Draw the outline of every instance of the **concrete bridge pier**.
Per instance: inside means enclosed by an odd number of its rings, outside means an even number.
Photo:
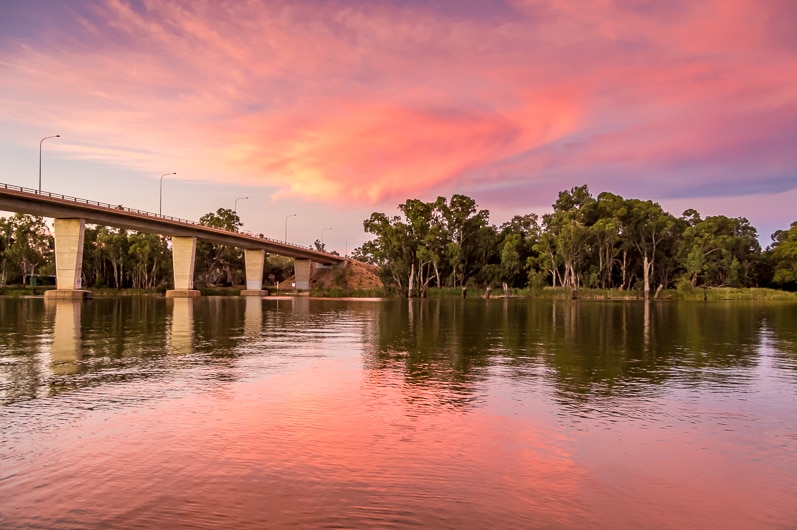
[[[196,243],[196,237],[176,236],[172,236],[172,243],[173,266],[174,276],[174,289],[166,291],[166,298],[191,298],[200,296],[200,292],[193,289],[194,285],[194,274]]]
[[[311,260],[307,259],[301,259],[297,258],[294,260],[295,278],[295,290],[309,290],[310,286]]]
[[[245,261],[246,285],[246,289],[241,291],[241,296],[264,296],[268,292],[262,289],[264,264],[265,264],[265,250],[259,249],[244,249]]]
[[[81,218],[70,219],[54,218],[55,244],[56,278],[56,289],[45,291],[45,299],[68,299],[77,300],[92,299],[91,291],[81,289],[81,281],[83,246],[84,240],[85,220]]]

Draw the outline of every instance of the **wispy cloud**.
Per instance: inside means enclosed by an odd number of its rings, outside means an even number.
[[[18,6],[11,10],[0,39],[0,115],[4,128],[39,126],[71,133],[71,155],[145,169],[162,167],[165,158],[200,180],[230,179],[279,188],[281,196],[374,203],[448,190],[474,194],[487,189],[493,201],[517,202],[518,193],[581,184],[647,189],[665,196],[745,194],[790,189],[789,168],[795,167],[797,134],[797,41],[790,21],[797,20],[797,9],[790,0],[693,2],[668,0],[514,1],[487,8],[485,3],[435,2],[408,3],[273,2],[177,2],[108,0],[62,5],[57,1],[35,18]],[[4,31],[18,23],[30,31]]]

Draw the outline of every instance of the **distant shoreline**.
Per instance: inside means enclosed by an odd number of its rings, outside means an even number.
[[[465,297],[476,299],[550,299],[639,301],[644,300],[643,291],[581,288],[577,289],[546,287],[542,289],[511,289],[505,294],[501,289],[492,289],[488,298],[485,288],[470,288],[465,290]],[[688,290],[664,289],[652,302],[685,300],[694,301],[785,301],[797,302],[797,292],[793,292],[767,288],[710,288],[704,289],[699,287]],[[360,292],[335,289],[328,289],[305,292],[274,292],[262,298],[283,299],[306,297],[317,299],[353,300],[378,300],[404,297],[394,293],[369,291]],[[132,297],[163,297],[165,289],[146,290],[126,288],[122,289],[100,288],[91,290],[95,298]],[[8,286],[0,289],[0,297],[13,298],[42,298],[47,288],[39,287]],[[455,298],[462,298],[462,288],[429,288],[426,299]],[[199,288],[203,296],[239,296],[244,286],[217,288]]]

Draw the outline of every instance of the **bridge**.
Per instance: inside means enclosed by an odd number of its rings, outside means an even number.
[[[110,226],[144,232],[161,234],[171,237],[174,275],[174,289],[166,292],[166,297],[192,297],[200,295],[193,284],[196,244],[197,238],[244,249],[246,276],[246,288],[241,295],[262,295],[263,272],[266,252],[294,258],[296,289],[301,290],[309,289],[311,263],[330,265],[345,264],[346,258],[304,247],[250,234],[209,227],[192,221],[109,204],[0,183],[0,210],[54,218],[56,270],[56,290],[47,291],[44,296],[56,298],[91,298],[91,292],[81,289],[81,273],[85,223]]]

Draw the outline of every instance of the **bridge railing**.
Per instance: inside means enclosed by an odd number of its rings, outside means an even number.
[[[86,199],[74,197],[62,194],[53,193],[4,183],[0,183],[0,189],[5,189],[73,202],[118,211],[123,211],[149,217],[197,226],[203,226],[207,228],[212,228],[197,222],[171,216],[125,207],[121,204],[117,205]],[[260,234],[256,235],[250,231],[246,231],[238,232],[234,230],[229,230],[225,228],[216,228],[225,231],[289,246],[300,249],[313,251],[312,247],[307,247],[273,239]]]

